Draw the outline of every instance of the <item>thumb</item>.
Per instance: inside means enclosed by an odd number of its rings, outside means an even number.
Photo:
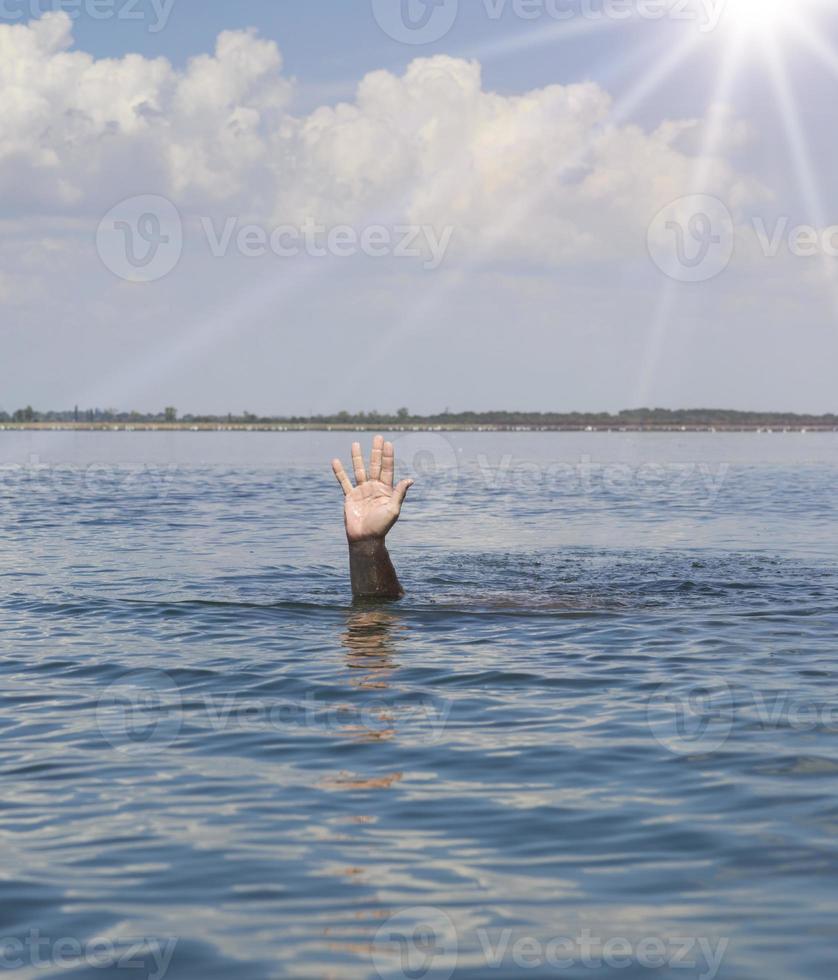
[[[410,479],[400,481],[394,489],[394,493],[399,506],[401,506],[405,499],[408,491],[414,484],[414,480]]]

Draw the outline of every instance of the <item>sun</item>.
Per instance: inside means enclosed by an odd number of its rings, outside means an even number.
[[[728,28],[741,33],[776,34],[778,30],[799,17],[804,0],[721,0],[724,6],[722,17],[724,23]]]

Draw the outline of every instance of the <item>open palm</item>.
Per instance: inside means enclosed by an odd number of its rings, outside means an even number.
[[[413,484],[412,480],[404,480],[394,487],[394,447],[381,436],[375,436],[371,453],[369,475],[366,471],[360,443],[352,443],[352,457],[356,486],[353,486],[340,460],[336,458],[332,464],[334,472],[345,493],[344,515],[348,541],[353,542],[384,537],[397,521],[407,492]]]

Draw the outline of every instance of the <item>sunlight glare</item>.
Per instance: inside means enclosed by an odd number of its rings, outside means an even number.
[[[804,0],[725,0],[724,21],[728,27],[738,32],[774,34],[783,26],[800,17]]]

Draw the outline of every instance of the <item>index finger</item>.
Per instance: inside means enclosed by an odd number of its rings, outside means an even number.
[[[345,471],[342,463],[340,459],[334,459],[332,463],[333,471],[345,494],[347,495],[353,490],[352,485]]]

